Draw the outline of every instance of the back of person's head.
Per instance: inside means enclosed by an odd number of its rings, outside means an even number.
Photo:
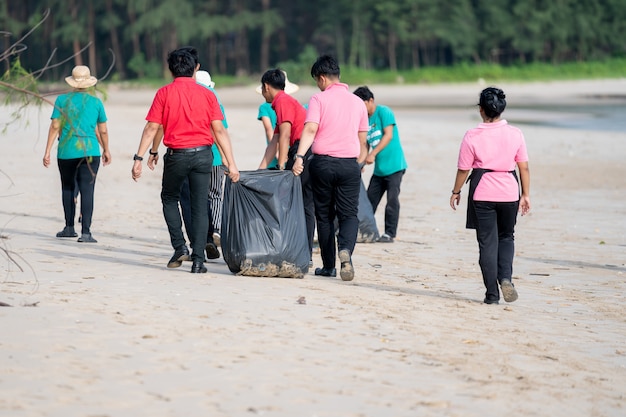
[[[274,88],[278,90],[285,90],[286,80],[285,73],[277,68],[266,71],[263,75],[261,79],[261,84],[267,84]]]
[[[196,48],[192,46],[184,46],[177,49],[183,51],[190,53],[194,59],[196,66],[199,62],[199,56],[198,52]]]
[[[195,58],[193,53],[184,47],[185,48],[180,48],[173,51],[168,54],[168,67],[174,78],[181,77],[192,77],[197,65],[197,54]]]
[[[323,55],[318,58],[313,65],[311,69],[311,75],[313,78],[317,78],[322,75],[329,77],[340,77],[340,68],[336,60],[332,56],[328,55]]]
[[[479,101],[478,105],[482,108],[486,116],[491,119],[499,117],[506,107],[506,97],[504,93],[501,89],[494,87],[488,87],[481,92]]]
[[[374,96],[370,89],[366,86],[362,86],[357,88],[353,93],[364,101],[368,101],[375,98],[374,97]]]

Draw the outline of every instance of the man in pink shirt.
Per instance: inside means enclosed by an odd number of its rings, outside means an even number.
[[[340,276],[345,282],[354,279],[354,271],[351,258],[356,242],[358,231],[358,207],[361,182],[361,164],[367,156],[366,137],[369,127],[367,110],[363,101],[349,91],[348,85],[340,82],[340,67],[333,57],[325,55],[318,58],[311,68],[311,74],[321,92],[314,95],[310,100],[303,132],[292,169],[295,175],[300,175],[303,171],[304,154],[311,148],[313,155],[309,165],[313,191],[319,243],[323,264],[323,268],[316,268],[315,275],[328,276],[336,276],[336,245],[338,250],[341,264]],[[334,221],[337,217],[339,224],[339,230],[336,243]]]

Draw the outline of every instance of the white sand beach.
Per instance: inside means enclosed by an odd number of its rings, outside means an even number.
[[[13,306],[0,309],[0,417],[243,416],[317,417],[406,416],[574,416],[623,417],[626,409],[626,132],[603,130],[601,115],[563,111],[568,105],[626,107],[626,79],[614,80],[500,84],[509,103],[503,117],[524,130],[530,158],[532,211],[517,221],[514,281],[520,298],[512,304],[485,305],[474,232],[465,228],[466,187],[460,209],[454,213],[448,205],[459,145],[465,131],[480,122],[475,104],[484,85],[370,86],[378,103],[394,108],[409,168],[404,176],[398,237],[393,244],[357,244],[353,258],[356,274],[352,283],[308,274],[302,279],[244,277],[232,275],[221,258],[207,263],[208,275],[189,274],[190,262],[177,269],[165,268],[172,253],[160,203],[161,164],[154,173],[146,169],[139,183],[131,180],[132,155],[136,151],[154,91],[109,87],[106,105],[113,163],[99,170],[92,229],[97,245],[55,238],[64,225],[59,176],[54,157],[49,170],[42,166],[51,108],[28,109],[24,121],[11,125],[0,137],[0,245],[12,258],[0,251],[0,301]],[[226,108],[235,155],[240,171],[257,168],[265,145],[261,124],[255,118],[262,98],[251,88],[216,87]],[[589,129],[575,129],[542,125],[544,121],[589,118]],[[295,96],[304,103],[317,90],[304,85]],[[383,208],[378,207],[378,227],[383,228]],[[11,117],[6,106],[0,117],[2,124]],[[314,255],[314,267],[322,266],[319,254]],[[367,185],[372,167],[363,174]]]

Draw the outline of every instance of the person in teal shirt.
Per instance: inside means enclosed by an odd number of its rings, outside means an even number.
[[[261,121],[263,125],[265,133],[266,138],[266,142],[268,145],[274,134],[274,131],[276,126],[277,118],[276,114],[270,103],[265,102],[260,105],[258,113],[257,119]],[[268,169],[276,169],[278,165],[278,161],[275,157],[267,166]]]
[[[370,126],[367,137],[369,152],[365,164],[374,164],[374,171],[367,190],[368,198],[375,212],[385,192],[387,201],[385,209],[385,230],[378,240],[378,242],[392,243],[395,239],[399,222],[400,204],[399,198],[401,183],[407,164],[401,144],[394,113],[388,106],[376,105],[373,94],[366,85],[355,89],[354,94],[363,100],[368,112]]]
[[[88,66],[75,66],[71,76],[66,77],[65,81],[74,88],[72,92],[58,96],[53,109],[46,148],[43,160],[44,167],[50,167],[50,155],[53,144],[58,138],[57,158],[62,188],[62,200],[65,218],[65,228],[55,235],[60,238],[78,237],[75,229],[76,202],[77,188],[81,198],[81,235],[77,242],[97,243],[91,233],[90,227],[92,222],[95,184],[101,158],[104,166],[108,165],[111,161],[106,115],[102,101],[89,89],[97,83],[97,79],[91,75]],[[102,155],[100,150],[102,145]]]

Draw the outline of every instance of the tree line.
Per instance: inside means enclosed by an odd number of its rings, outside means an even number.
[[[53,67],[43,75],[43,79],[56,80],[69,73],[72,65],[88,64],[94,74],[101,76],[114,61],[113,79],[160,78],[167,75],[165,60],[168,52],[181,45],[195,45],[199,50],[203,67],[212,72],[234,75],[258,74],[271,66],[323,53],[334,54],[342,65],[365,69],[401,70],[466,63],[496,63],[504,65],[540,62],[556,63],[595,60],[626,55],[626,8],[623,0],[88,0],[6,0],[0,3],[0,32],[3,51],[31,29],[49,11],[49,15],[28,39],[28,48],[16,49],[14,56],[27,71],[41,68],[53,59],[73,58],[64,65]],[[6,61],[4,70],[9,69],[10,62]]]

